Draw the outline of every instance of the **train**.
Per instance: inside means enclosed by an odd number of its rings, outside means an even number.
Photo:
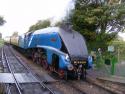
[[[10,44],[21,50],[26,53],[32,58],[33,62],[40,64],[47,70],[54,72],[58,74],[60,78],[67,79],[68,79],[68,77],[80,79],[85,79],[86,77],[86,70],[91,68],[92,66],[92,61],[88,59],[88,52],[85,38],[79,33],[75,31],[72,29],[66,29],[58,27],[48,27],[46,28],[37,30],[33,32],[28,32],[22,35],[16,36],[5,37],[5,42]]]

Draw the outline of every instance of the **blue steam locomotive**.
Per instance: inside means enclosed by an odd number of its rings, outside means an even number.
[[[81,78],[85,78],[86,76],[86,69],[90,68],[91,65],[88,60],[88,54],[87,47],[85,41],[85,40],[82,35],[75,31],[71,29],[65,29],[57,27],[48,27],[48,28],[37,30],[33,32],[29,32],[24,34],[25,35],[17,36],[11,36],[9,40],[6,41],[10,42],[13,45],[21,49],[26,53],[31,56],[34,62],[37,63],[41,64],[44,68],[53,72],[56,72],[62,78],[68,79],[66,78],[69,77],[69,76],[80,79]]]

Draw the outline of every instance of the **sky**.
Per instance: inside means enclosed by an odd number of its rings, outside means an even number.
[[[57,21],[63,18],[69,11],[69,9],[74,5],[70,2],[73,0],[0,0],[0,16],[3,16],[6,21],[6,23],[2,26],[0,28],[0,32],[2,33],[3,37],[12,35],[15,31],[19,32],[19,34],[22,34],[28,31],[29,27],[34,24],[39,20],[42,20],[50,18],[53,21]]]
[[[120,36],[122,37],[125,42],[125,33],[120,32],[119,35]]]

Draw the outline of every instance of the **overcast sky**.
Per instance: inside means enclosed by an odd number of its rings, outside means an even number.
[[[64,16],[68,11],[68,9],[72,6],[71,3],[72,0],[0,0],[0,15],[4,17],[4,19],[8,22],[5,25],[0,27],[0,32],[2,32],[3,36],[7,36],[12,35],[12,34],[14,31],[18,31],[20,33],[18,34],[23,34],[23,33],[28,31],[29,27],[34,24],[39,20],[50,18],[55,20],[59,20],[59,19],[64,17]]]

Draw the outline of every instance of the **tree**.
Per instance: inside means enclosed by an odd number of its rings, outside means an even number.
[[[49,27],[51,23],[50,20],[46,19],[48,20],[40,20],[35,24],[30,27],[28,32],[32,32],[36,30],[38,30],[44,28]]]
[[[60,27],[63,23],[63,21],[58,21],[60,22],[56,22],[54,26]]]
[[[17,37],[18,36],[18,32],[16,30],[12,35],[12,36]]]
[[[1,26],[6,22],[2,16],[0,16],[0,26]]]
[[[91,44],[95,43],[95,45],[104,46],[104,45],[106,46],[108,42],[109,42],[115,38],[118,32],[124,29],[125,22],[124,18],[125,12],[125,6],[122,4],[115,4],[117,3],[113,0],[112,1],[112,5],[111,3],[108,3],[112,0],[75,0],[75,8],[72,12],[70,16],[70,17],[69,21],[73,24],[73,28],[77,31],[84,35],[87,41]]]

